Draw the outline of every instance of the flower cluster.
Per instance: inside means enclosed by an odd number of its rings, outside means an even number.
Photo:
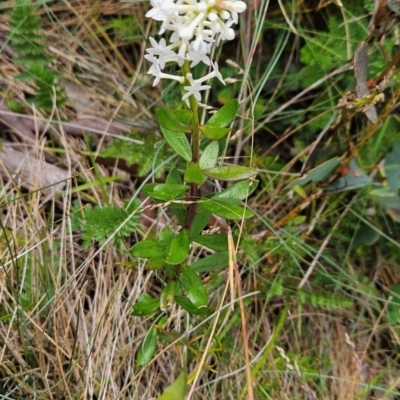
[[[147,49],[146,59],[152,63],[148,73],[155,77],[153,86],[159,83],[160,79],[173,79],[182,84],[189,82],[189,86],[183,86],[186,92],[183,97],[185,101],[190,95],[194,95],[197,100],[201,100],[200,90],[210,89],[209,85],[202,84],[215,76],[224,84],[223,78],[218,70],[218,64],[210,60],[209,55],[214,45],[218,45],[221,41],[232,40],[235,35],[232,26],[238,22],[238,13],[245,11],[246,5],[243,1],[231,0],[151,0],[152,9],[145,16],[162,22],[159,34],[163,34],[167,30],[172,32],[169,46],[163,37],[158,43],[154,38],[150,38],[151,48]],[[190,69],[201,62],[211,67],[211,73],[198,79],[194,79],[190,72],[183,75],[174,75],[161,72],[169,62],[173,62],[182,67],[186,61],[190,64]]]

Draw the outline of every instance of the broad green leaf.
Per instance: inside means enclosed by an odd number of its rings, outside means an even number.
[[[400,142],[398,141],[394,143],[392,151],[387,154],[384,161],[384,167],[387,178],[388,185],[392,191],[397,191],[400,187]]]
[[[249,181],[250,180],[246,180],[235,183],[220,193],[212,197],[212,200],[222,200],[226,202],[232,203],[236,203],[245,199],[254,192],[258,185],[259,181],[255,180]]]
[[[372,178],[370,177],[360,168],[356,159],[352,159],[347,167],[343,167],[341,174],[342,176],[336,180],[331,184],[324,189],[328,193],[336,193],[340,192],[354,189],[362,187],[372,182]]]
[[[158,185],[157,183],[148,183],[142,187],[142,193],[147,196],[152,196],[154,189],[154,187]]]
[[[157,332],[156,327],[152,326],[147,333],[143,342],[137,353],[136,358],[136,365],[139,367],[148,364],[151,360],[154,354],[156,349],[157,339]]]
[[[184,181],[187,183],[195,183],[200,186],[206,179],[207,178],[203,175],[199,165],[199,163],[190,162],[187,166],[184,176]]]
[[[159,237],[159,240],[165,243],[170,243],[175,236],[173,230],[169,226],[165,226],[162,230]]]
[[[356,249],[362,245],[373,245],[379,238],[380,237],[379,230],[377,227],[373,227],[367,224],[362,223],[357,230],[354,239],[352,240],[351,247],[352,249]]]
[[[175,265],[180,264],[185,261],[189,253],[189,245],[190,243],[188,231],[184,229],[174,238],[172,239],[168,255],[167,254],[166,262]]]
[[[165,128],[161,127],[161,130],[165,139],[175,152],[187,161],[191,161],[192,157],[192,152],[190,144],[186,136],[186,134],[173,132]]]
[[[221,233],[223,234],[208,234],[197,236],[191,239],[193,240],[193,241],[213,250],[218,251],[227,251],[228,247],[227,234]]]
[[[165,243],[151,239],[147,239],[139,242],[134,245],[131,250],[132,256],[140,258],[149,258],[162,257],[168,255],[168,247]]]
[[[193,117],[193,114],[191,110],[186,109],[182,109],[177,111],[176,112],[176,116],[178,120],[181,124],[185,126],[189,126]]]
[[[150,196],[160,200],[167,201],[169,201],[177,198],[184,194],[189,188],[189,186],[188,185],[176,184],[158,184],[153,187],[153,190]]]
[[[200,157],[199,163],[201,170],[215,167],[217,162],[219,150],[219,146],[218,142],[214,141],[207,145],[207,146],[202,153]]]
[[[205,289],[201,280],[195,271],[193,271],[188,265],[182,265],[182,271],[180,277],[181,282],[183,287],[187,293],[188,298],[195,307],[200,308],[207,307],[208,301],[208,297]]]
[[[200,259],[192,264],[191,263],[191,267],[194,271],[198,273],[215,271],[227,268],[229,264],[229,255],[228,251],[220,251],[222,252],[215,253],[208,256]]]
[[[248,209],[244,209],[244,208],[226,201],[216,200],[205,200],[199,203],[199,208],[206,209],[223,218],[236,220],[244,218],[250,218],[255,215]]]
[[[204,126],[199,126],[199,130],[204,134],[204,136],[213,141],[219,140],[225,137],[229,133],[231,129],[229,128],[214,126],[206,125],[202,125]]]
[[[176,281],[169,281],[167,285],[164,288],[161,293],[159,304],[161,310],[165,310],[168,306],[174,302],[174,298],[176,286]]]
[[[184,400],[185,396],[187,392],[187,375],[186,370],[182,370],[175,381],[168,387],[164,391],[156,400]]]
[[[165,256],[163,257],[149,258],[146,264],[146,269],[151,270],[159,269],[164,266],[165,262]]]
[[[190,132],[190,128],[188,126],[182,125],[179,121],[177,116],[171,110],[163,108],[158,108],[156,111],[156,116],[157,120],[160,125],[160,127],[174,133],[186,133]]]
[[[151,315],[158,310],[160,305],[160,301],[158,299],[154,298],[149,295],[145,293],[142,293],[133,308],[132,314],[135,316],[147,316]]]
[[[243,166],[220,166],[218,167],[210,168],[202,170],[203,174],[209,177],[220,180],[229,181],[235,181],[247,179],[251,178],[257,175],[257,171],[255,169]]]
[[[206,227],[212,216],[212,211],[207,210],[198,208],[196,211],[196,214],[194,218],[190,227],[189,234],[190,237],[196,236],[200,234],[205,227]]]
[[[231,124],[235,117],[239,108],[239,104],[237,99],[232,99],[227,103],[220,109],[208,120],[206,125],[210,126],[219,127],[227,127]]]
[[[172,168],[169,173],[166,180],[166,183],[171,184],[182,184],[182,180],[181,176],[178,171],[177,168]]]
[[[188,312],[193,315],[200,315],[204,314],[208,312],[208,308],[207,307],[199,308],[193,305],[193,304],[187,297],[176,295],[174,299],[176,303]]]
[[[186,206],[183,204],[171,203],[169,206],[169,208],[174,214],[177,218],[181,226],[182,224],[182,227],[185,223],[187,211],[186,213]]]
[[[329,175],[333,172],[340,163],[338,156],[332,159],[325,162],[321,164],[317,167],[311,170],[304,176],[295,180],[286,187],[287,190],[295,186],[300,185],[304,185],[312,181],[317,182],[323,181],[327,179]]]

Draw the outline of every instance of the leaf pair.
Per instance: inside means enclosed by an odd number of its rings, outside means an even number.
[[[189,235],[187,230],[183,230],[175,236],[173,234],[169,227],[165,227],[163,231],[168,231],[169,238],[166,240],[167,233],[164,233],[159,240],[148,239],[138,242],[132,247],[131,252],[134,257],[152,259],[156,261],[156,265],[166,263],[174,265],[179,265],[185,261],[189,253]]]

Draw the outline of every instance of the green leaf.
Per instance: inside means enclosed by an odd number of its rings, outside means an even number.
[[[184,204],[171,203],[169,206],[169,208],[174,214],[177,218],[181,226],[182,224],[182,227],[185,223],[186,217],[187,211],[186,213],[186,208]]]
[[[360,168],[356,159],[352,159],[347,167],[342,169],[342,176],[335,181],[330,185],[325,188],[326,193],[336,193],[340,192],[354,189],[362,187],[372,182],[372,178],[370,177]]]
[[[158,184],[153,187],[152,195],[151,193],[150,196],[165,201],[169,201],[175,199],[179,197],[183,194],[189,189],[189,185],[175,184]]]
[[[192,270],[198,273],[208,272],[215,271],[227,268],[229,264],[229,255],[228,251],[222,251],[217,253],[216,253],[200,259],[192,264],[191,265]]]
[[[176,287],[176,281],[170,281],[165,287],[162,291],[161,294],[159,304],[161,310],[165,310],[168,306],[174,302],[174,298]]]
[[[193,114],[191,110],[185,109],[181,109],[176,112],[176,116],[179,122],[183,125],[187,126],[191,123],[193,116]]]
[[[160,301],[158,299],[154,298],[149,295],[145,293],[142,293],[133,308],[132,314],[135,316],[147,316],[151,315],[157,311],[160,305]]]
[[[200,186],[206,179],[207,178],[203,175],[199,165],[199,163],[190,162],[185,170],[184,179],[186,183],[195,183]]]
[[[186,126],[181,124],[176,115],[171,110],[163,108],[158,108],[156,111],[156,116],[157,120],[160,125],[160,127],[165,129],[173,133],[186,133],[190,132],[190,128]]]
[[[384,166],[385,172],[387,176],[387,181],[389,186],[392,191],[397,191],[400,187],[400,142],[398,141],[394,143],[392,151],[387,154],[384,161]]]
[[[227,127],[231,124],[235,117],[239,108],[239,104],[237,99],[232,99],[227,103],[210,118],[207,122],[206,126],[223,127]]]
[[[190,227],[189,234],[190,237],[196,236],[200,234],[202,230],[206,227],[212,216],[212,211],[211,211],[204,209],[200,209],[198,208],[195,216]]]
[[[192,152],[190,144],[186,136],[186,134],[173,132],[162,127],[161,126],[161,130],[165,139],[172,148],[178,154],[187,161],[191,161],[192,157]]]
[[[169,226],[165,226],[162,230],[159,237],[159,240],[165,243],[170,243],[175,236],[173,230]]]
[[[167,177],[166,182],[166,183],[171,184],[182,184],[182,181],[181,176],[178,171],[177,168],[172,168]]]
[[[185,261],[189,253],[189,243],[190,245],[189,235],[187,230],[182,230],[176,237],[172,239],[169,252],[166,259],[166,262],[175,265],[180,264]]]
[[[368,224],[366,224],[362,223],[357,230],[354,239],[352,240],[351,247],[352,249],[356,249],[362,245],[367,245],[371,246],[372,245],[378,240],[380,236],[379,231],[377,227],[373,227]]]
[[[156,400],[184,400],[185,396],[187,392],[187,374],[185,370],[182,370],[175,381],[168,387],[164,391]]]
[[[215,126],[203,125],[204,126],[199,126],[199,130],[204,134],[204,136],[213,141],[219,140],[223,138],[229,133],[231,129],[230,128],[220,127]]]
[[[147,333],[143,342],[137,353],[136,358],[136,365],[139,367],[148,364],[151,360],[154,354],[156,349],[157,339],[157,331],[153,325]]]
[[[207,145],[207,146],[202,153],[200,157],[199,164],[201,169],[207,169],[215,167],[217,162],[219,150],[219,146],[218,142],[214,141]]]
[[[143,186],[142,191],[145,195],[149,196],[157,200],[169,201],[180,197],[183,193],[189,189],[189,186],[181,184],[168,184],[170,183],[163,184],[151,183]]]
[[[332,159],[325,162],[321,164],[317,167],[311,170],[304,176],[295,180],[286,187],[287,190],[295,186],[300,185],[304,185],[312,181],[317,182],[326,180],[329,175],[333,172],[340,163],[338,156]]]
[[[207,307],[208,301],[208,297],[205,289],[201,280],[195,271],[193,271],[188,265],[183,265],[181,274],[180,279],[183,287],[187,293],[188,298],[195,307],[200,308]]]
[[[232,203],[236,203],[245,199],[254,192],[258,185],[259,181],[255,180],[250,181],[248,180],[243,180],[232,185],[220,193],[212,197],[212,200],[222,200],[226,202]]]
[[[228,249],[228,245],[227,234],[222,233],[224,234],[207,234],[194,237],[192,240],[193,241],[213,250],[218,251],[227,251]]]
[[[206,209],[223,218],[237,220],[244,218],[250,218],[255,215],[248,209],[245,209],[242,207],[236,205],[229,202],[218,200],[206,200],[199,203],[199,208]]]
[[[154,240],[148,239],[137,243],[132,247],[131,252],[134,257],[143,258],[165,257],[168,253],[168,246],[164,243]]]
[[[202,170],[203,174],[209,177],[220,180],[227,181],[235,181],[247,179],[251,178],[257,175],[257,171],[255,169],[243,166],[220,166],[218,167],[210,168]]]
[[[187,298],[183,296],[176,295],[174,299],[176,303],[192,315],[200,315],[204,314],[208,312],[208,308],[207,307],[199,308],[193,305],[193,303]]]

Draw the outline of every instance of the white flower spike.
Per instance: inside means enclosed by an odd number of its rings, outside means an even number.
[[[190,63],[190,69],[201,62],[212,67],[212,72],[197,80],[192,78],[188,79],[190,86],[184,86],[186,93],[182,96],[185,101],[191,94],[199,101],[201,101],[200,91],[209,89],[210,85],[201,85],[206,81],[216,77],[224,84],[223,78],[218,70],[218,66],[209,57],[213,45],[217,45],[221,42],[234,39],[235,33],[232,26],[238,22],[238,14],[244,12],[247,6],[242,0],[151,0],[152,9],[147,12],[146,16],[162,23],[159,34],[163,34],[166,30],[171,32],[168,46],[165,39],[161,39],[158,43],[153,37],[149,39],[152,47],[147,49],[146,59],[152,63],[148,73],[155,77],[153,87],[162,79],[174,79],[181,83],[186,80],[182,75],[178,76],[162,73],[167,63],[172,62],[182,66],[186,60]]]

